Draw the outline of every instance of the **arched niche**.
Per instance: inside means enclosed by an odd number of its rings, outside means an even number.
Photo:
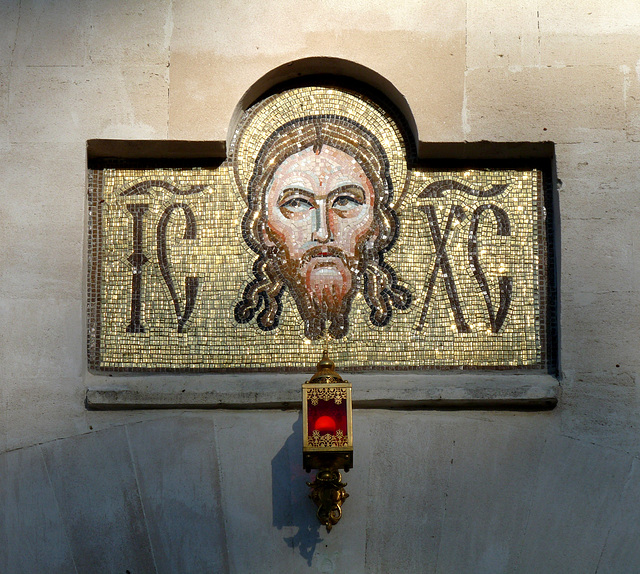
[[[234,109],[229,126],[226,143],[228,150],[239,120],[243,113],[252,105],[261,99],[281,90],[293,87],[309,85],[331,86],[349,88],[366,96],[391,113],[404,131],[405,140],[410,149],[407,150],[409,157],[416,151],[418,142],[416,123],[406,98],[391,82],[373,70],[351,61],[337,58],[321,57],[312,57],[292,61],[277,67],[261,77],[247,89]]]

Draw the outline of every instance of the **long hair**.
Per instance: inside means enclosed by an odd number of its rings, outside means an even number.
[[[264,143],[256,159],[253,173],[247,188],[248,208],[242,220],[242,233],[247,244],[259,256],[253,266],[254,279],[245,287],[242,298],[235,307],[235,319],[240,323],[248,323],[259,312],[256,321],[260,329],[267,331],[277,328],[282,309],[281,299],[286,286],[282,280],[274,248],[266,245],[263,239],[267,224],[266,211],[266,193],[277,169],[289,156],[311,147],[318,154],[324,144],[344,152],[354,158],[362,168],[374,188],[372,242],[367,241],[363,250],[364,268],[362,289],[366,301],[371,310],[370,321],[374,326],[384,326],[390,321],[393,307],[407,309],[411,302],[410,292],[398,284],[395,272],[384,260],[384,255],[393,245],[397,237],[399,224],[396,213],[390,206],[393,190],[387,156],[380,142],[371,132],[355,121],[339,116],[326,114],[304,117],[286,123],[271,134]],[[345,328],[341,336],[347,333]]]

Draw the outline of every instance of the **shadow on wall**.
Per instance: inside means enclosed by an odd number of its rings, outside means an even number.
[[[319,532],[321,526],[315,514],[315,507],[308,497],[309,489],[305,482],[313,480],[313,475],[306,473],[302,466],[302,412],[292,427],[292,433],[272,460],[272,505],[273,525],[280,530],[298,530],[291,536],[283,537],[284,542],[293,549],[298,549],[300,554],[307,562],[311,566],[316,547],[322,541]]]

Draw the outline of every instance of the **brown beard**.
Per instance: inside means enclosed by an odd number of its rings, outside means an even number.
[[[326,333],[335,339],[343,338],[348,332],[348,317],[353,299],[358,289],[359,283],[358,276],[363,266],[363,262],[349,257],[341,250],[335,247],[319,245],[308,250],[300,260],[292,260],[283,245],[276,257],[280,273],[285,283],[290,289],[304,324],[305,335],[308,339],[315,340],[320,338]],[[343,273],[335,272],[333,279],[323,286],[314,280],[311,290],[309,276],[315,270],[324,266],[322,259],[338,258],[343,265]],[[336,281],[334,277],[342,275],[342,281]],[[346,278],[343,274],[348,273]]]

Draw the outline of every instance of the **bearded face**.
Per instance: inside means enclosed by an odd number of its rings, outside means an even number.
[[[407,289],[399,285],[393,268],[384,261],[384,254],[394,243],[398,229],[397,217],[390,204],[393,189],[387,156],[379,141],[362,126],[346,118],[309,116],[291,122],[275,131],[267,138],[257,156],[247,191],[248,209],[243,218],[242,228],[245,241],[258,256],[253,265],[254,279],[248,283],[233,312],[237,323],[249,323],[254,317],[260,330],[269,331],[278,327],[283,306],[282,297],[286,290],[292,294],[304,323],[305,337],[316,340],[326,334],[335,339],[345,337],[348,329],[348,317],[354,296],[360,290],[371,311],[369,319],[374,326],[383,327],[391,320],[393,307],[404,310],[410,306],[411,296]]]
[[[321,337],[325,330],[335,339],[346,335],[348,315],[353,298],[359,287],[364,267],[363,261],[367,243],[372,243],[376,237],[374,221],[374,188],[362,168],[349,154],[325,144],[319,150],[309,147],[288,157],[276,170],[264,196],[262,238],[275,260],[282,280],[291,290],[304,323],[306,337],[313,339]]]

